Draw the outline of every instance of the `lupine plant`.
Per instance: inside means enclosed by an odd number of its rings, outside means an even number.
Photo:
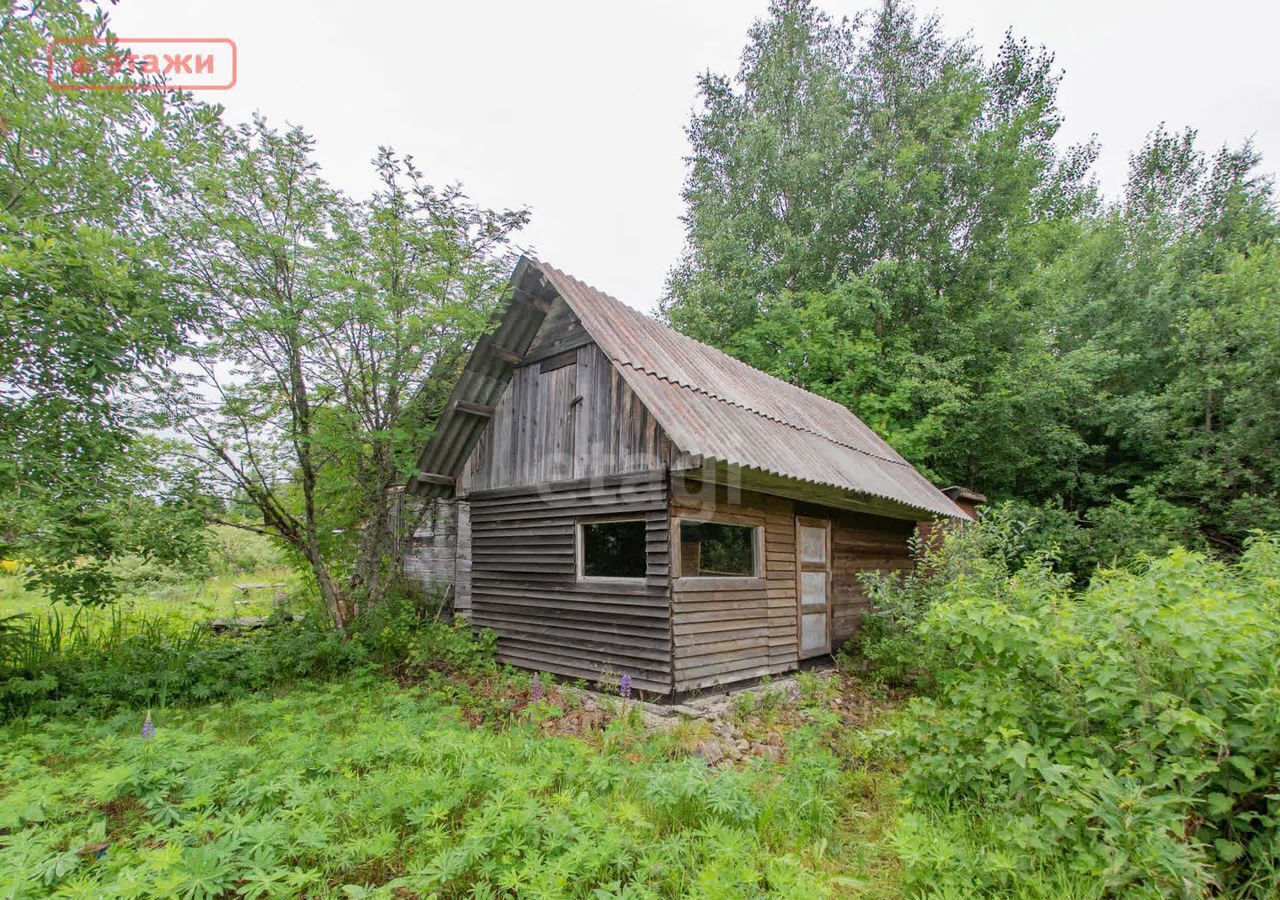
[[[454,701],[433,688],[403,689],[393,681],[364,677],[344,683],[301,688],[278,698],[252,698],[192,711],[170,707],[163,727],[147,740],[121,718],[16,722],[0,730],[0,896],[184,897],[526,896],[530,897],[825,896],[855,874],[868,841],[844,836],[835,810],[853,801],[838,758],[815,744],[787,764],[711,769],[698,757],[671,759],[634,744],[625,758],[576,739],[544,737],[519,720],[506,727],[469,728]],[[106,856],[81,852],[106,842]]]

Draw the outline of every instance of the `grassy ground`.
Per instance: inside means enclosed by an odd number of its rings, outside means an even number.
[[[120,602],[119,609],[132,618],[177,617],[189,620],[268,614],[277,591],[288,593],[297,582],[297,575],[289,568],[279,567],[248,573],[228,574],[210,578],[196,578],[146,586],[131,593]],[[20,575],[0,574],[0,617],[16,614],[26,614],[41,617],[56,610],[47,599],[26,589]],[[82,614],[91,618],[109,615],[106,611],[87,610]],[[267,585],[246,590],[236,587],[244,585]]]
[[[29,673],[2,686],[11,692],[43,690],[63,699],[38,703],[0,727],[0,898],[48,897],[616,897],[897,896],[898,864],[887,837],[896,815],[896,762],[881,745],[876,706],[834,681],[805,680],[802,688],[736,704],[732,715],[741,734],[782,752],[709,766],[698,747],[709,736],[703,720],[687,720],[671,730],[647,731],[637,705],[616,700],[586,714],[581,693],[482,661],[463,634],[437,625],[417,633],[392,615],[362,651],[288,624],[279,631],[192,643],[192,622],[269,611],[279,583],[295,584],[287,569],[268,569],[200,581],[173,580],[129,597],[117,611],[85,611],[83,643],[33,658],[58,682],[51,688]],[[24,589],[18,576],[0,576],[0,615],[69,616]],[[267,672],[255,694],[253,676],[215,703],[217,685],[255,671]],[[94,677],[114,690],[109,703],[99,695]],[[240,584],[273,585],[245,593]],[[149,714],[155,736],[142,734]]]
[[[893,812],[894,777],[881,769],[870,746],[851,747],[821,722],[788,728],[780,715],[767,724],[787,731],[784,759],[709,768],[678,734],[645,734],[635,710],[623,705],[602,729],[575,737],[546,736],[547,727],[573,704],[555,689],[531,704],[525,678],[498,673],[477,679],[430,672],[417,684],[368,673],[336,684],[303,686],[277,697],[154,711],[155,736],[143,739],[143,710],[106,719],[19,721],[0,729],[0,892],[4,897],[281,896],[410,898],[431,896],[608,897],[892,896],[896,867],[881,840]],[[823,698],[795,698],[795,711],[821,712]]]

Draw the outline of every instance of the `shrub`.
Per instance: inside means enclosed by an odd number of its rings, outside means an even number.
[[[32,712],[106,711],[121,707],[159,706],[179,701],[203,701],[234,697],[306,679],[332,679],[370,665],[416,664],[493,670],[493,637],[474,641],[466,624],[449,625],[436,619],[434,606],[409,596],[394,595],[359,618],[345,637],[334,631],[326,613],[315,604],[299,623],[278,609],[262,628],[231,635],[215,635],[204,622],[194,624],[177,617],[131,613],[117,606],[105,621],[76,616],[69,621],[57,609],[44,617],[16,616],[0,619],[0,719]]]
[[[278,547],[267,537],[237,527],[221,525],[212,529],[214,539],[210,560],[210,566],[214,575],[235,575],[250,574],[278,568],[284,565],[283,555]]]
[[[1051,884],[1073,894],[1185,894],[1224,888],[1240,896],[1274,896],[1280,862],[1280,539],[1257,537],[1235,566],[1180,549],[1136,572],[1106,571],[1077,593],[1041,559],[1014,569],[997,554],[960,557],[910,630],[934,676],[935,696],[912,701],[898,736],[908,765],[903,782],[910,807],[897,834],[911,884],[919,887],[945,879],[975,892],[1052,896]]]
[[[53,713],[106,711],[123,707],[162,706],[180,700],[204,701],[237,696],[306,678],[331,678],[364,665],[369,656],[363,644],[343,640],[319,617],[296,623],[282,619],[263,629],[240,635],[218,636],[202,624],[186,624],[159,617],[128,618],[118,610],[108,625],[93,629],[77,621],[68,624],[57,611],[44,618],[27,618],[21,640],[5,639],[6,657],[0,660],[0,719],[33,712]]]
[[[125,591],[133,593],[149,592],[159,588],[189,582],[193,576],[200,577],[207,573],[207,567],[199,560],[190,561],[181,566],[175,563],[133,554],[126,554],[113,559],[107,568],[111,575]]]
[[[1010,568],[1031,561],[1040,568],[1054,559],[1048,551],[1035,551],[1038,521],[1008,503],[985,511],[981,524],[944,531],[945,540],[925,544],[913,536],[911,549],[917,565],[907,572],[868,572],[860,575],[872,604],[858,631],[846,645],[839,658],[842,665],[878,683],[928,685],[936,661],[931,658],[932,645],[920,642],[917,632],[924,619],[939,599],[947,595],[959,583],[980,579],[997,590]]]

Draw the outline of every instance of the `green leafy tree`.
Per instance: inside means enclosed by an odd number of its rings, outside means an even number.
[[[456,185],[437,191],[411,163],[384,149],[374,161],[381,187],[367,201],[353,202],[325,183],[312,156],[313,140],[297,127],[282,134],[260,119],[225,133],[224,154],[197,175],[198,188],[185,215],[186,274],[217,312],[194,375],[171,399],[190,412],[182,427],[227,494],[246,497],[259,515],[254,527],[278,538],[307,565],[338,628],[383,597],[397,569],[400,530],[414,524],[400,509],[396,492],[428,432],[436,383],[423,387],[436,364],[447,372],[464,347],[484,330],[510,270],[509,237],[527,218],[523,211],[493,212],[473,205]]]
[[[704,75],[689,132],[685,252],[671,273],[662,309],[671,324],[768,372],[849,406],[930,476],[1044,509],[1055,506],[1077,570],[1199,534],[1222,549],[1237,550],[1251,525],[1271,526],[1277,514],[1274,417],[1274,262],[1279,224],[1271,186],[1250,146],[1206,156],[1192,132],[1157,128],[1135,155],[1124,195],[1112,203],[1100,199],[1090,175],[1096,144],[1057,149],[1059,76],[1050,53],[1007,35],[989,62],[967,41],[946,38],[936,17],[920,18],[907,3],[891,0],[855,19],[835,22],[806,0],[777,0],[752,28],[736,76]],[[1135,538],[1126,549],[1115,542],[1126,531]],[[1068,533],[1085,525],[1096,539]]]
[[[984,443],[974,401],[997,407],[1004,392],[1001,362],[1018,357],[1034,368],[1034,315],[1008,284],[1054,252],[1053,233],[1091,198],[1085,174],[1093,148],[1081,148],[1059,157],[1051,143],[1059,124],[1052,57],[1008,36],[989,66],[967,42],[947,40],[936,17],[920,21],[908,5],[891,1],[869,16],[836,24],[809,3],[789,0],[772,5],[768,19],[754,26],[736,79],[707,74],[700,83],[701,107],[689,129],[692,151],[686,188],[688,244],[685,257],[672,274],[663,312],[675,325],[777,375],[852,406],[919,463],[933,470],[975,469],[969,457],[939,454],[944,434],[966,427],[976,447]],[[1008,456],[1019,460],[1045,440],[1071,444],[1073,439],[1037,422]],[[1055,397],[1077,388],[1069,382],[1045,393]],[[994,423],[1007,444],[1011,438],[1003,423]]]
[[[174,276],[164,221],[165,198],[180,188],[186,161],[199,152],[217,113],[184,96],[139,92],[54,90],[48,83],[46,47],[56,37],[102,37],[109,33],[105,14],[62,0],[9,6],[0,15],[0,371],[0,524],[5,554],[23,557],[33,582],[59,601],[108,602],[118,590],[107,564],[123,552],[170,557],[192,549],[185,529],[196,518],[192,504],[165,490],[136,490],[158,466],[168,467],[157,441],[137,441],[144,428],[157,424],[136,391],[141,371],[166,364],[181,350],[202,309]],[[174,512],[164,528],[154,523]]]

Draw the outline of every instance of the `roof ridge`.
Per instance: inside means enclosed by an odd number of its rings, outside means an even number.
[[[836,439],[831,436],[770,414],[744,403],[735,401],[709,390],[685,383],[679,380],[610,355],[609,358],[616,364],[642,373],[648,376],[677,386],[685,390],[700,394],[721,403],[742,409],[767,420],[814,436],[850,450],[884,462],[909,468],[914,468],[909,462],[884,456]]]
[[[685,340],[712,351],[735,365],[741,366],[767,378],[791,390],[798,391],[823,401],[844,412],[851,412],[848,408],[832,399],[808,390],[752,365],[726,352],[720,348],[699,340],[644,312],[635,308],[616,297],[544,261],[534,260],[536,265],[554,270],[558,275],[599,296],[612,302],[630,314],[642,318],[667,330]],[[742,406],[768,419],[786,424],[793,424],[748,407]],[[681,383],[682,387],[705,392],[704,389]],[[803,430],[818,434],[810,429],[799,428]],[[832,441],[842,445],[840,441]]]

